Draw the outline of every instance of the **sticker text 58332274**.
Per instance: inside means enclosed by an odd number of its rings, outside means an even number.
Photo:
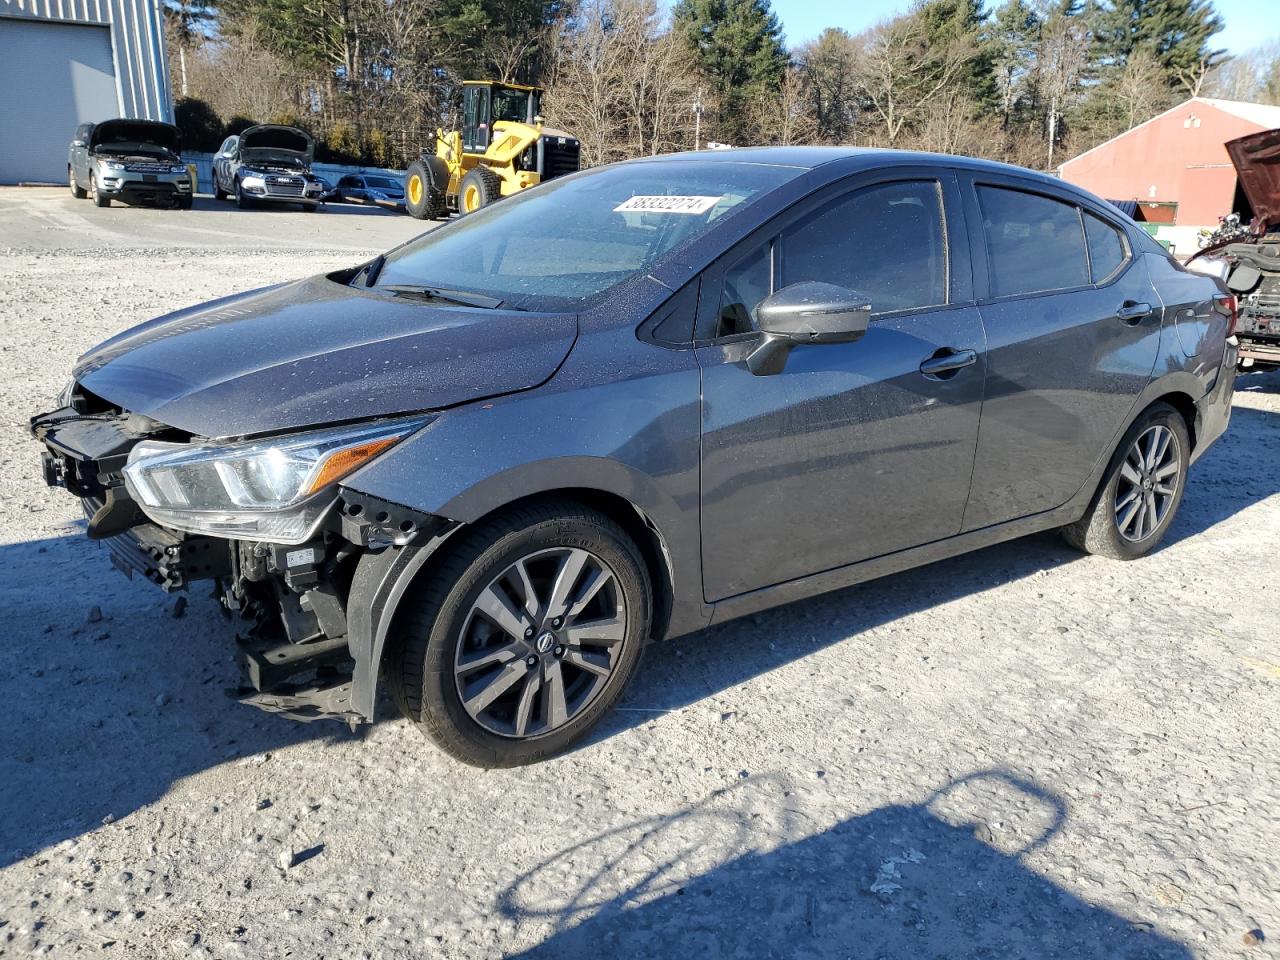
[[[614,208],[614,212],[640,212],[686,214],[702,214],[707,212],[721,200],[721,196],[638,195],[631,198]]]

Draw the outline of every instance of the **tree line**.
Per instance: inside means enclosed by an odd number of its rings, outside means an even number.
[[[818,143],[897,147],[976,155],[1046,169],[1197,94],[1280,104],[1280,48],[1264,48],[1233,59],[1213,44],[1222,23],[1210,0],[1001,0],[917,0],[906,12],[854,35],[833,26],[811,41],[790,48],[768,0],[680,0],[665,14],[655,0],[165,0],[178,118],[192,147],[212,149],[221,137],[253,122],[294,122],[318,135],[323,159],[398,167],[433,145],[434,130],[459,123],[461,80],[486,78],[543,85],[547,123],[579,136],[588,165],[720,142],[734,145]]]

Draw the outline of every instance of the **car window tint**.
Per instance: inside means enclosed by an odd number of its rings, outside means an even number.
[[[876,314],[945,304],[947,297],[947,256],[939,187],[937,181],[912,181],[884,184],[862,189],[823,206],[782,234],[781,287],[805,281],[821,281],[840,285],[868,297]]]
[[[1086,212],[1084,219],[1093,282],[1100,282],[1112,276],[1127,258],[1126,249],[1121,232],[1096,216]]]
[[[765,244],[738,262],[725,273],[719,309],[719,325],[716,336],[725,336],[750,332],[756,328],[757,310],[759,304],[771,293],[771,244]]]
[[[978,190],[986,239],[992,297],[1062,289],[1087,285],[1090,281],[1080,214],[1074,205],[1032,193],[979,185]]]

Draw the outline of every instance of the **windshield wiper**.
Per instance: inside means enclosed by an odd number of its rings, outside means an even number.
[[[501,299],[467,291],[453,289],[399,284],[377,285],[371,289],[386,291],[397,296],[412,297],[427,300],[437,300],[467,306],[489,309],[495,309],[505,302]]]

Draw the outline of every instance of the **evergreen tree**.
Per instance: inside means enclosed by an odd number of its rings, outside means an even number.
[[[720,97],[720,136],[734,143],[740,143],[748,128],[746,105],[758,96],[778,90],[791,60],[785,49],[780,25],[767,0],[680,0],[673,10],[675,26],[687,42],[702,73]]]
[[[1204,60],[1210,65],[1223,57],[1224,51],[1210,48],[1209,41],[1224,26],[1209,0],[1104,0],[1094,14],[1093,25],[1097,56],[1106,70],[1121,70],[1134,53],[1141,51],[1149,55],[1163,69],[1168,86],[1177,85],[1180,77],[1195,72]]]

